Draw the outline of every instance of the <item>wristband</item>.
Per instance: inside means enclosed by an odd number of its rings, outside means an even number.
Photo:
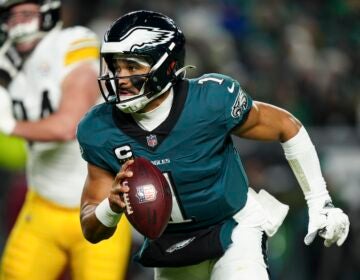
[[[122,215],[122,213],[117,213],[113,211],[110,207],[110,204],[108,198],[106,198],[100,203],[99,203],[95,210],[95,215],[97,218],[104,226],[109,227],[115,227],[118,223]]]

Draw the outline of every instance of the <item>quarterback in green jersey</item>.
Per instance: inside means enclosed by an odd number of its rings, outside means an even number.
[[[186,79],[184,73],[185,37],[172,19],[162,14],[149,11],[136,11],[125,15],[114,22],[106,33],[101,49],[101,71],[99,79],[99,86],[106,102],[94,107],[79,123],[77,135],[83,157],[88,163],[88,174],[81,201],[81,223],[84,235],[89,241],[95,243],[110,237],[114,232],[125,205],[119,194],[130,191],[128,186],[122,182],[134,174],[125,170],[135,157],[145,157],[161,170],[170,183],[173,195],[173,206],[170,221],[163,235],[155,240],[146,239],[134,259],[145,266],[155,267],[155,279],[269,279],[265,253],[266,236],[272,236],[285,218],[288,208],[263,190],[257,193],[248,187],[248,180],[238,153],[232,141],[231,135],[257,140],[279,141],[303,191],[309,207],[309,225],[305,243],[310,244],[317,234],[324,238],[326,247],[336,242],[339,247],[346,239],[349,227],[349,220],[342,210],[333,206],[323,178],[315,149],[305,129],[298,120],[287,111],[268,104],[252,100],[236,80],[221,74],[207,74],[195,79]]]

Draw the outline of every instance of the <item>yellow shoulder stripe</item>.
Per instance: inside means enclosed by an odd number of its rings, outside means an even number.
[[[66,53],[64,62],[65,66],[84,60],[91,59],[98,59],[99,57],[99,48],[94,46],[92,47],[86,47],[73,50]]]
[[[85,44],[83,43],[92,44],[99,44],[97,40],[94,38],[81,38],[83,39],[79,39],[72,42],[71,45],[74,46],[78,44]]]

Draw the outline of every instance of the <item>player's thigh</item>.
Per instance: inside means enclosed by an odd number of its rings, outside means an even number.
[[[223,256],[218,260],[213,269],[211,280],[224,280],[222,279],[231,280],[251,280],[255,279],[260,280],[268,280],[269,278],[266,260],[266,238],[265,234],[260,227],[241,227],[237,226],[234,230],[232,236],[233,243],[227,250]]]
[[[180,267],[159,268],[155,268],[154,275],[154,280],[183,280],[187,279],[196,280],[209,280],[210,278],[211,272],[215,262],[214,260],[208,260],[195,265]]]
[[[118,225],[116,231],[112,237],[106,240],[104,240],[96,244],[91,244],[83,238],[81,242],[74,247],[71,253],[71,267],[73,280],[118,280],[125,279],[128,265],[131,246],[131,227],[124,214]]]
[[[46,280],[56,279],[64,268],[66,261],[66,255],[57,245],[51,237],[51,230],[47,227],[51,227],[46,216],[47,209],[37,204],[28,196],[11,233],[7,241],[3,255],[1,265],[1,280],[29,279]]]

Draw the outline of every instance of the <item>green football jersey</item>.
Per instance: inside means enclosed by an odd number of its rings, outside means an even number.
[[[207,74],[195,79],[185,79],[175,85],[173,104],[169,115],[165,121],[152,131],[143,130],[134,120],[131,115],[121,112],[116,106],[104,103],[94,107],[82,120],[79,125],[77,135],[83,158],[88,162],[115,174],[120,170],[122,163],[133,157],[144,157],[148,159],[162,171],[170,183],[174,198],[171,219],[167,231],[185,231],[209,226],[218,223],[231,217],[245,205],[248,187],[248,181],[238,153],[231,139],[231,130],[245,121],[252,105],[252,100],[242,89],[237,81],[229,77],[218,74]]]

